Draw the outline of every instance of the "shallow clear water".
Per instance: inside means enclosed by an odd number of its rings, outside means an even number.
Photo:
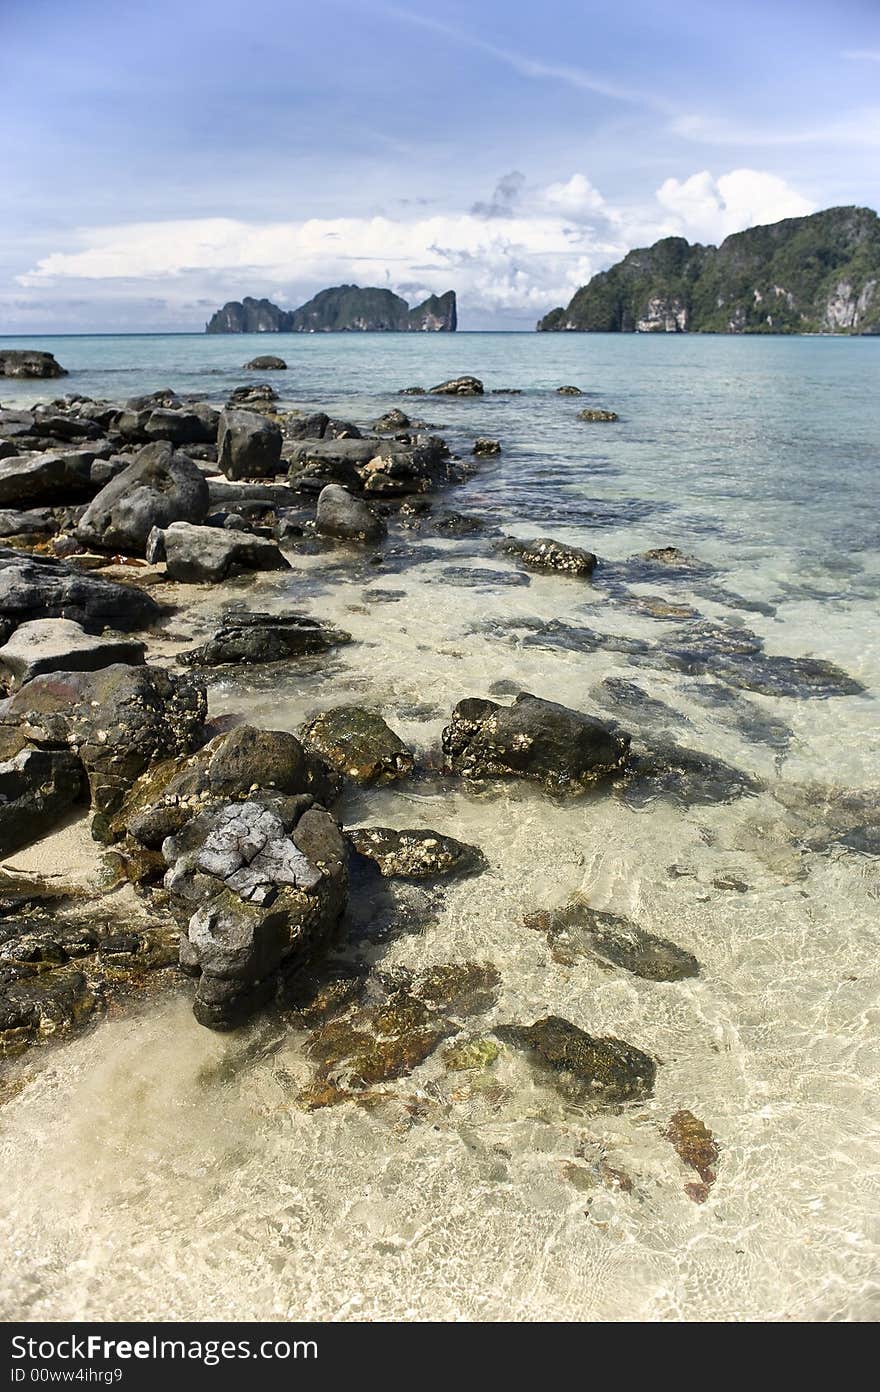
[[[493,1319],[870,1319],[878,1314],[878,859],[845,845],[841,793],[878,789],[880,348],[869,340],[504,335],[29,339],[52,350],[72,374],[57,384],[0,383],[4,405],[71,390],[120,397],[166,385],[218,401],[245,378],[239,366],[257,352],[281,352],[291,369],[271,379],[291,404],[320,403],[363,424],[393,404],[426,418],[464,452],[476,434],[498,436],[505,451],[444,501],[522,535],[549,534],[590,547],[605,563],[593,584],[521,573],[479,537],[455,542],[403,533],[414,553],[378,569],[335,553],[293,557],[294,573],[208,596],[211,611],[233,597],[255,607],[298,606],[349,629],[356,641],[320,663],[214,679],[211,708],[289,730],[321,706],[354,699],[375,705],[416,748],[431,749],[454,702],[504,682],[713,754],[761,780],[761,791],[725,804],[689,806],[662,796],[637,806],[612,793],[564,804],[519,785],[477,797],[431,781],[350,796],[345,820],[434,827],[481,845],[491,865],[482,877],[447,887],[427,924],[365,942],[365,955],[383,966],[491,959],[503,974],[500,1002],[475,1028],[557,1012],[592,1032],[625,1038],[660,1059],[655,1098],[618,1116],[584,1116],[539,1085],[522,1060],[505,1055],[488,1075],[445,1075],[437,1055],[390,1089],[386,1106],[365,1114],[350,1105],[304,1114],[292,1102],[307,1069],[301,1039],[267,1019],[230,1038],[199,1029],[189,1014],[187,993],[43,1054],[37,1077],[0,1112],[2,1162],[0,1312],[8,1318],[263,1317]],[[769,654],[831,659],[867,689],[825,700],[755,694],[654,660],[675,644],[676,621],[649,617],[635,601],[647,595],[690,606],[711,621],[757,633]],[[521,917],[575,893],[675,940],[701,959],[699,979],[658,985],[588,960],[562,967]],[[683,1192],[692,1178],[660,1131],[682,1106],[704,1120],[722,1145],[717,1182],[701,1206]],[[614,568],[634,553],[670,543],[698,556],[711,572],[648,580]],[[396,390],[468,371],[523,395],[399,400]],[[550,621],[650,643],[647,655],[534,642]],[[566,1167],[601,1163],[627,1173],[633,1187],[575,1189]],[[631,682],[667,709],[611,703],[607,678]],[[196,604],[171,621],[172,645],[210,626]],[[622,420],[606,427],[576,420],[585,403],[612,406]],[[565,399],[551,389],[571,381],[591,395]]]

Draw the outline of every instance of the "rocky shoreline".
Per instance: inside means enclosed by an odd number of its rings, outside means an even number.
[[[670,721],[636,684],[609,677],[577,710],[501,682],[457,700],[435,749],[416,751],[374,708],[336,701],[329,681],[321,708],[295,730],[262,728],[210,707],[209,693],[219,673],[266,673],[349,649],[353,636],[315,606],[307,613],[276,589],[265,605],[262,586],[294,579],[305,561],[317,567],[326,587],[390,578],[435,552],[459,583],[497,573],[512,585],[542,574],[601,589],[616,606],[674,625],[673,642],[629,639],[550,619],[517,625],[524,646],[626,653],[634,664],[710,679],[725,718],[750,720],[747,691],[806,699],[860,694],[861,685],[828,661],[766,654],[762,640],[741,624],[716,624],[674,597],[679,579],[717,584],[700,560],[666,546],[614,563],[549,536],[502,537],[480,515],[450,509],[446,494],[499,454],[505,443],[479,433],[480,380],[462,376],[405,396],[474,398],[473,450],[457,454],[430,425],[395,407],[366,427],[316,411],[283,410],[270,383],[245,383],[222,408],[164,390],[118,403],[67,396],[29,410],[0,411],[0,743],[0,1055],[14,1061],[35,1044],[67,1037],[110,1008],[193,979],[195,1016],[203,1026],[229,1030],[272,1008],[303,1030],[313,1073],[298,1095],[304,1109],[354,1102],[368,1106],[438,1050],[450,1069],[491,1070],[501,1051],[523,1052],[539,1079],[576,1107],[617,1108],[650,1098],[659,1062],[631,1042],[592,1034],[561,1016],[513,1019],[483,1031],[478,1018],[498,999],[498,969],[490,962],[455,962],[417,972],[384,972],[360,953],[353,925],[367,911],[418,919],[421,887],[487,871],[483,849],[432,829],[343,824],[336,811],[351,789],[446,784],[482,796],[514,779],[560,801],[613,796],[634,807],[657,795],[684,807],[754,796],[763,786],[754,775],[668,737]],[[546,909],[522,904],[523,930],[544,933],[554,962],[589,957],[662,988],[700,974],[696,956],[634,922],[576,901]],[[87,818],[94,859],[88,884],[14,869],[17,854]],[[689,1196],[702,1202],[715,1178],[716,1143],[686,1109],[669,1121],[671,1141],[700,1177]],[[835,846],[870,847],[870,809],[857,799],[825,820]],[[197,617],[200,640],[191,646],[168,638],[181,611]],[[467,538],[472,569],[458,563],[437,542]],[[631,587],[647,580],[672,592],[647,599]],[[615,412],[590,408],[580,418],[613,426]],[[765,739],[785,744],[786,726],[766,720]]]

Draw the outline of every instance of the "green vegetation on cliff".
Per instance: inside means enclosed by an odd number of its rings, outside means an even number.
[[[665,238],[649,248],[635,250],[577,291],[567,308],[556,308],[537,324],[539,331],[631,332],[814,333],[880,334],[880,218],[867,208],[842,207],[751,229],[729,236],[719,247],[692,245],[682,238]]]
[[[456,296],[453,290],[441,296],[431,295],[421,304],[411,309],[405,300],[386,288],[343,285],[321,291],[296,310],[283,310],[269,301],[245,297],[242,302],[230,301],[214,314],[206,326],[207,333],[264,332],[431,331],[454,331],[457,325]]]

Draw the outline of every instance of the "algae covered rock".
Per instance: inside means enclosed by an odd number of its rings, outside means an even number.
[[[395,830],[390,828],[368,826],[349,830],[347,834],[357,852],[374,863],[383,876],[416,879],[462,876],[478,873],[486,867],[486,860],[479,848],[430,830],[422,829]]]
[[[319,755],[334,768],[358,784],[365,785],[387,783],[407,775],[412,771],[414,759],[412,752],[377,713],[355,706],[340,706],[321,713],[305,724],[300,733],[303,743]]]
[[[540,782],[550,791],[575,792],[620,769],[629,750],[630,737],[588,715],[521,692],[511,706],[502,706],[488,700],[469,698],[455,706],[450,724],[442,732],[443,751],[450,771],[472,779],[520,777]]]
[[[588,578],[592,575],[597,559],[593,553],[549,538],[538,538],[528,541],[506,538],[498,547],[503,553],[515,556],[529,570],[555,573]]]
[[[656,1072],[656,1062],[633,1045],[610,1037],[593,1037],[562,1017],[548,1016],[530,1026],[508,1025],[497,1027],[494,1032],[502,1042],[527,1051],[531,1059],[556,1087],[572,1100],[604,1106],[644,1100],[652,1094]]]
[[[699,975],[699,963],[693,955],[672,942],[648,932],[626,918],[596,910],[585,903],[575,901],[559,909],[533,912],[525,917],[525,926],[546,934],[554,960],[569,966],[585,955],[596,956],[646,979],[654,981],[676,981]]]

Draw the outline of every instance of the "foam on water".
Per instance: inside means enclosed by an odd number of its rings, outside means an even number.
[[[639,805],[613,792],[562,803],[520,784],[474,794],[435,778],[348,796],[345,821],[432,827],[483,847],[489,871],[445,888],[403,931],[365,933],[362,954],[383,968],[472,959],[493,961],[502,975],[500,1000],[471,1030],[558,1013],[593,1033],[624,1038],[659,1059],[655,1097],[618,1115],[588,1115],[564,1103],[513,1053],[484,1073],[447,1074],[435,1054],[370,1112],[348,1105],[305,1113],[293,1101],[309,1070],[300,1035],[270,1015],[231,1037],[198,1028],[181,994],[24,1060],[32,1081],[1,1110],[0,1313],[6,1318],[272,1318],[848,1320],[877,1317],[880,1165],[877,1140],[878,1048],[877,859],[841,846],[840,793],[877,789],[878,554],[871,510],[880,422],[875,343],[775,340],[656,341],[464,335],[459,340],[284,340],[306,401],[349,380],[356,397],[329,403],[364,422],[393,402],[392,387],[469,370],[528,393],[476,402],[406,402],[456,439],[497,433],[505,453],[445,501],[526,537],[540,531],[591,547],[611,567],[645,548],[675,543],[710,564],[711,575],[625,579],[625,588],[532,575],[528,586],[497,583],[491,573],[520,571],[481,540],[408,539],[432,550],[400,568],[338,562],[339,554],[295,557],[295,572],[210,596],[215,610],[230,598],[254,608],[301,607],[350,631],[356,642],[316,662],[211,675],[211,710],[290,730],[321,706],[354,700],[376,706],[409,743],[431,750],[455,701],[506,683],[709,753],[756,777],[761,790],[727,803],[689,805],[661,796]],[[540,647],[527,640],[550,621],[670,647],[679,629],[625,604],[634,595],[657,595],[759,635],[768,653],[833,660],[865,686],[866,694],[807,700],[712,686],[718,682],[616,651]],[[651,983],[586,957],[565,967],[521,920],[530,909],[563,903],[575,893],[674,941],[700,958],[700,977],[672,984]],[[708,1202],[694,1204],[683,1189],[694,1178],[661,1132],[680,1107],[703,1119],[722,1147]],[[167,365],[113,394],[172,383],[188,391],[198,361],[225,354],[223,372],[252,354],[248,340],[173,340]],[[577,406],[547,388],[582,378],[625,418],[614,431],[575,423]],[[667,708],[610,704],[608,678],[633,685]],[[173,619],[171,647],[205,628],[206,616],[189,607]]]

